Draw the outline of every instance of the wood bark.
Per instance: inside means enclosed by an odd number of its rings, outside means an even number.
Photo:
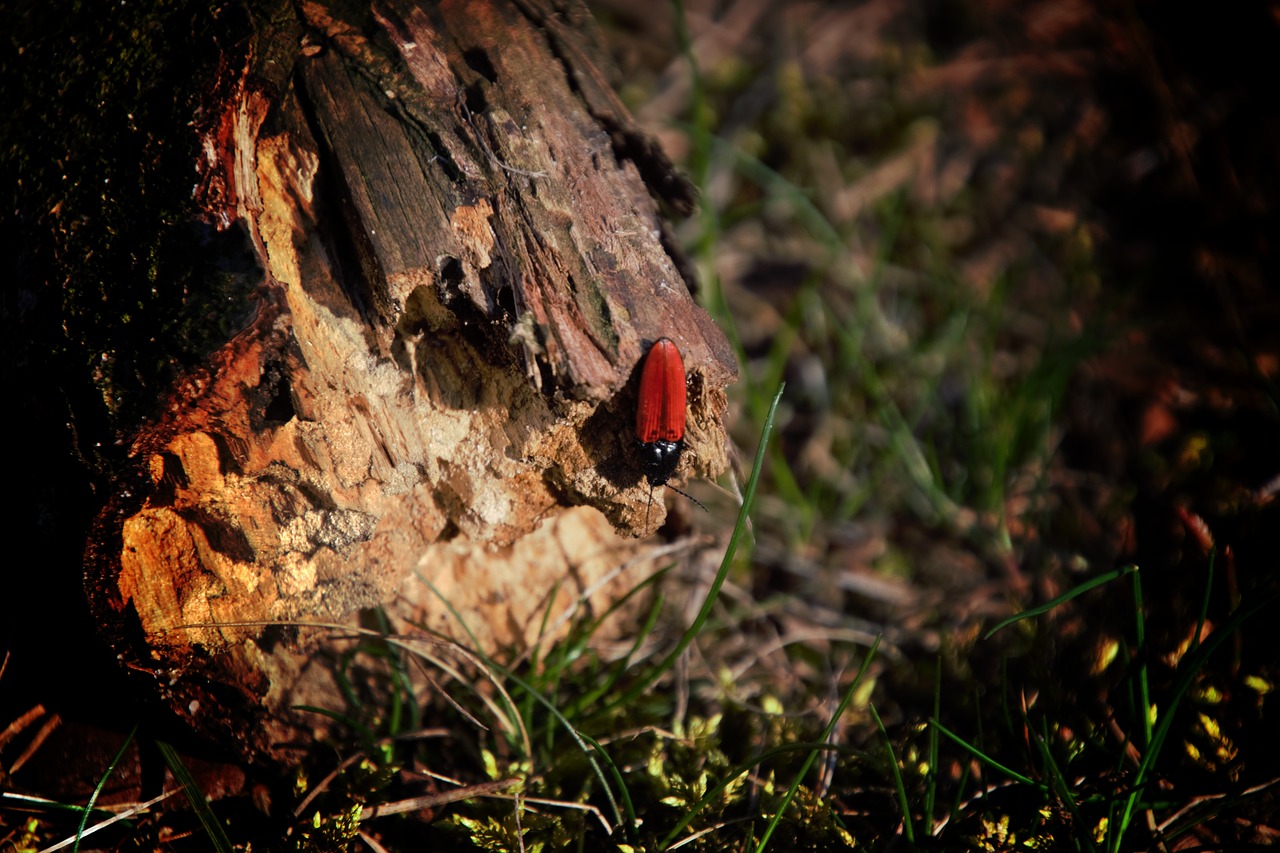
[[[357,14],[349,4],[306,2],[257,30],[247,67],[234,72],[218,120],[207,133],[199,203],[227,231],[241,234],[262,266],[250,322],[173,388],[160,415],[139,428],[130,443],[131,474],[120,481],[89,536],[87,586],[92,611],[124,662],[187,723],[253,757],[304,734],[313,722],[286,710],[298,704],[336,704],[324,653],[336,643],[332,624],[349,623],[363,608],[382,607],[398,630],[410,625],[476,641],[488,651],[539,643],[545,615],[606,604],[651,569],[643,539],[663,517],[659,501],[645,530],[648,494],[634,455],[635,368],[649,343],[663,335],[678,342],[689,370],[690,418],[681,478],[714,476],[725,468],[725,386],[737,376],[732,351],[707,314],[692,301],[684,270],[658,209],[689,210],[689,186],[636,127],[607,84],[605,57],[581,4],[502,0],[424,4],[387,0]]]

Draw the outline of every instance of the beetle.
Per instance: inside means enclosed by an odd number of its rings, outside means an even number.
[[[654,488],[666,485],[676,469],[683,446],[686,420],[686,375],[681,355],[676,343],[665,337],[656,340],[647,353],[641,372],[636,413],[636,432],[641,469],[650,485],[649,505],[646,510],[646,529]],[[673,486],[669,487],[707,511],[699,501]]]

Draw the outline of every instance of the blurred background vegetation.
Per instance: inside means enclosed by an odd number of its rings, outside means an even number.
[[[852,708],[847,738],[901,768],[879,766],[880,780],[822,785],[858,841],[876,847],[895,834],[917,844],[994,849],[1028,846],[1176,849],[1274,841],[1275,751],[1266,738],[1263,709],[1277,670],[1265,623],[1276,614],[1276,493],[1280,486],[1280,302],[1276,297],[1277,105],[1273,79],[1280,28],[1273,10],[1235,8],[1212,16],[1155,3],[743,3],[675,3],[668,21],[622,2],[595,4],[613,39],[633,106],[703,187],[702,209],[681,231],[700,268],[705,298],[738,343],[747,372],[737,394],[736,441],[752,449],[772,390],[787,382],[753,520],[754,548],[733,576],[740,586],[708,657],[734,673],[729,703],[778,697],[782,707],[822,717],[871,636],[882,637],[872,707]],[[1099,589],[990,636],[999,619],[1106,578]]]

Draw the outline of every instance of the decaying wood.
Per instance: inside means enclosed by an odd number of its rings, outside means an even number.
[[[301,702],[333,705],[329,676],[313,657],[333,633],[306,624],[344,622],[363,608],[383,606],[398,626],[424,626],[495,649],[535,644],[545,613],[560,614],[590,589],[598,606],[649,572],[641,539],[648,495],[633,450],[634,369],[649,342],[664,334],[679,343],[690,371],[690,422],[682,477],[713,476],[725,468],[724,389],[737,372],[726,340],[690,295],[654,200],[688,206],[688,187],[636,129],[605,83],[600,52],[582,7],[509,0],[415,5],[399,1],[375,4],[363,20],[345,19],[324,3],[300,3],[301,17],[270,35],[207,146],[205,205],[230,228],[243,228],[264,268],[254,321],[174,390],[163,415],[134,438],[136,481],[122,483],[91,535],[88,588],[93,608],[129,667],[150,678],[173,711],[252,756],[296,734],[287,708]]]

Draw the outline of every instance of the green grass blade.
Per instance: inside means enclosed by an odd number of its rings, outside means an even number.
[[[171,745],[162,741],[156,741],[156,745],[166,765],[180,786],[215,850],[219,853],[233,853],[233,847],[221,824],[210,806],[208,799],[199,788],[195,780],[177,752]]]
[[[670,670],[676,661],[695,640],[709,616],[732,565],[737,547],[745,533],[750,510],[754,501],[777,409],[785,388],[782,384],[775,394],[765,419],[752,471],[735,524],[717,573],[710,586],[698,614],[675,647],[659,664],[652,668],[626,691],[609,703],[609,708],[632,703],[649,690],[662,674]]]
[[[630,836],[637,824],[635,812],[631,808],[631,800],[624,786],[621,794],[622,800],[627,809],[625,821],[621,806],[597,757],[609,767],[609,775],[622,786],[623,778],[613,761],[598,743],[578,730],[555,705],[529,682],[508,669],[488,660],[488,665],[532,695],[563,727],[576,744],[590,765],[601,785],[617,824],[624,827]]]
[[[812,742],[801,742],[774,747],[735,768],[731,771],[696,802],[657,845],[657,850],[666,850],[670,848],[676,837],[688,827],[701,811],[723,794],[726,789],[742,776],[775,757],[794,752],[807,751],[834,751],[849,757],[866,760],[866,754],[854,748],[839,744]]]
[[[995,634],[1012,624],[1026,619],[1035,617],[1051,611],[1057,607],[1097,587],[1138,571],[1138,566],[1130,565],[1103,574],[1087,581],[1044,604],[1021,612],[1000,621],[983,636],[984,640],[989,639]]]
[[[936,728],[930,727],[927,735],[928,755],[928,778],[926,787],[923,820],[923,834],[928,836],[933,834],[933,817],[936,801],[938,782],[939,741]],[[941,716],[942,661],[940,656],[936,658],[935,671],[933,718],[938,720]]]
[[[819,750],[813,749],[809,754],[793,780],[761,838],[754,853],[762,853],[782,816],[797,792],[802,782],[819,754]],[[851,702],[855,691],[859,685],[877,651],[881,638],[877,637],[864,659],[859,671],[846,691],[823,731],[822,742],[827,743],[841,717]]]
[[[1072,815],[1076,826],[1085,831],[1081,834],[1085,841],[1085,847],[1093,853],[1097,852],[1097,847],[1088,831],[1066,778],[1048,746],[1048,734],[1042,720],[1042,730],[1038,733],[1030,726],[1030,721],[1026,721],[1029,735],[1039,754],[1044,775],[1049,778],[1058,797]]]
[[[1023,784],[1034,787],[1040,790],[1046,790],[1045,786],[997,761],[950,730],[939,721],[931,718],[930,724],[936,727],[938,731],[968,752],[984,764]]]
[[[1123,838],[1138,808],[1154,763],[1161,751],[1175,717],[1177,708],[1214,651],[1239,630],[1243,623],[1261,611],[1276,604],[1280,596],[1272,595],[1259,600],[1251,606],[1239,607],[1233,615],[1207,638],[1186,660],[1186,668],[1175,684],[1170,701],[1153,732],[1149,748],[1144,752],[1135,777],[1134,785],[1127,799],[1116,833],[1112,837],[1111,850],[1118,852]]]
[[[629,667],[632,659],[655,628],[660,617],[664,599],[659,594],[654,600],[644,621],[637,630],[631,646],[628,650],[599,683],[570,704],[565,713],[571,718],[575,718],[587,708],[594,707],[600,703],[602,698],[613,692]]]
[[[624,827],[629,834],[634,832],[637,817],[630,811],[624,820],[623,811],[605,773],[597,759],[597,755],[610,765],[611,775],[615,778],[621,778],[606,752],[599,751],[599,745],[593,748],[560,709],[528,680],[519,676],[509,668],[499,664],[480,650],[477,642],[473,653],[486,667],[518,685],[539,704],[546,708],[572,738],[590,765],[595,776],[600,782],[616,823]],[[418,577],[427,587],[452,613],[475,643],[475,638],[457,610],[427,578],[419,573]],[[505,691],[502,691],[502,703],[509,713],[518,715],[518,709],[507,700]],[[623,802],[629,806],[630,798],[623,792]]]
[[[80,841],[85,831],[88,819],[93,810],[96,802],[111,775],[122,759],[126,751],[133,741],[137,730],[136,724],[111,760],[97,783],[84,808],[72,848],[72,853],[78,853]]]
[[[878,713],[872,703],[869,709],[884,742],[889,761],[890,769],[902,814],[904,831],[908,844],[914,846],[915,842],[914,825],[910,810],[908,797],[897,759],[887,732]]]
[[[375,742],[378,738],[375,732],[351,716],[340,712],[318,706],[301,704],[292,706],[292,710],[317,714],[347,727],[360,738],[363,743],[367,746]]]
[[[1136,680],[1139,694],[1140,716],[1144,740],[1141,748],[1145,751],[1150,747],[1152,740],[1152,724],[1151,720],[1152,706],[1148,673],[1146,662],[1149,651],[1146,640],[1145,625],[1145,610],[1140,573],[1134,573],[1132,578],[1135,625],[1135,634],[1137,642],[1137,661]]]

